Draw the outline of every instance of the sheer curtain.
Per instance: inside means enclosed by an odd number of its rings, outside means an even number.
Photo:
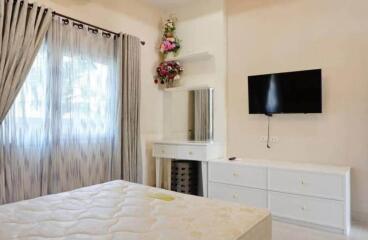
[[[115,169],[121,169],[120,161],[121,157],[116,154],[120,151],[117,141],[119,133],[117,123],[121,101],[119,92],[121,88],[118,78],[117,69],[116,43],[113,37],[109,37],[100,33],[93,33],[86,29],[80,29],[71,23],[67,24],[57,17],[54,20],[32,68],[15,102],[0,128],[3,160],[5,175],[5,196],[0,197],[0,203],[4,203],[27,199],[51,193],[56,193],[120,178],[121,173]]]

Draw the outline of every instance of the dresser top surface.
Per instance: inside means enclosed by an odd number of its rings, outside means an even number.
[[[351,168],[346,166],[340,166],[332,165],[320,164],[301,162],[289,162],[285,161],[267,160],[258,159],[242,158],[238,158],[232,162],[226,159],[219,159],[214,162],[234,164],[238,164],[263,167],[278,168],[286,169],[303,171],[320,172],[334,174],[345,174],[349,173]]]

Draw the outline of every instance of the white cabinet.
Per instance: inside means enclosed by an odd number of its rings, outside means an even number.
[[[290,222],[348,234],[350,230],[350,168],[312,164],[299,164],[283,162],[247,160],[228,161],[224,160],[220,161],[209,162],[209,170],[208,174],[209,188],[209,197],[223,200],[244,203],[250,206],[268,208],[276,220],[282,220]]]

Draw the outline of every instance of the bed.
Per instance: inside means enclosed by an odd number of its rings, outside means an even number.
[[[72,239],[97,240],[187,240],[195,239],[202,240],[271,240],[271,218],[268,210],[250,208],[241,205],[176,193],[160,189],[144,186],[123,181],[114,181],[98,185],[87,187],[64,193],[47,196],[11,204],[0,206],[0,239],[43,240],[47,239],[60,240]]]

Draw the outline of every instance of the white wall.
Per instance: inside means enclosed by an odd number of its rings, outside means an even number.
[[[152,141],[162,138],[163,126],[163,98],[162,91],[158,90],[153,81],[153,76],[155,73],[155,68],[160,59],[157,53],[157,45],[160,38],[159,25],[161,18],[161,12],[157,9],[140,1],[118,0],[120,1],[110,0],[92,0],[88,1],[84,0],[37,0],[46,6],[50,7],[59,12],[78,19],[118,32],[123,32],[138,36],[142,40],[146,41],[146,45],[142,47],[142,60],[141,71],[142,75],[141,122],[142,133],[141,134],[143,151],[144,177],[144,183],[154,185],[154,165],[151,156]]]
[[[214,137],[216,141],[226,143],[226,106],[225,102],[226,98],[226,32],[225,0],[198,0],[189,3],[182,7],[167,10],[166,15],[174,14],[178,18],[177,31],[177,35],[182,41],[182,48],[180,55],[184,56],[190,54],[204,51],[208,51],[214,56],[210,59],[184,63],[184,73],[180,82],[181,86],[201,86],[206,85],[215,88],[214,101]]]
[[[255,1],[229,0],[227,4],[228,12],[228,108],[228,151],[230,155],[300,162],[312,162],[352,166],[352,208],[355,219],[368,220],[368,193],[367,189],[368,177],[368,16],[368,1],[364,0],[347,1],[343,0],[260,0]],[[308,69],[323,68],[323,114],[277,115],[272,118],[271,135],[279,137],[279,142],[269,150],[260,141],[260,137],[266,135],[266,116],[248,115],[247,75]]]

